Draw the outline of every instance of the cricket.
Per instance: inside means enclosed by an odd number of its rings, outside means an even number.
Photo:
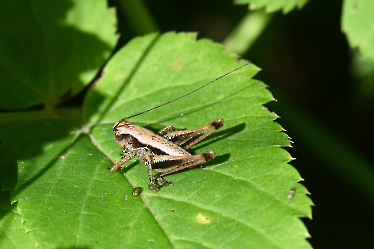
[[[182,130],[176,131],[174,126],[167,126],[158,132],[157,134],[150,130],[128,122],[130,118],[140,115],[176,101],[189,95],[230,74],[247,65],[246,64],[188,93],[175,99],[137,114],[122,119],[114,124],[113,129],[116,141],[126,155],[123,155],[121,160],[117,162],[110,168],[111,172],[115,172],[121,170],[124,165],[137,155],[139,162],[144,163],[148,169],[148,172],[150,184],[148,186],[149,190],[154,191],[158,191],[161,186],[167,186],[171,184],[163,178],[164,176],[172,174],[187,168],[199,166],[214,159],[215,155],[215,151],[211,150],[193,156],[188,150],[189,149],[221,128],[224,124],[224,120],[220,117],[206,125],[199,128],[187,130]],[[154,171],[158,173],[154,176]]]

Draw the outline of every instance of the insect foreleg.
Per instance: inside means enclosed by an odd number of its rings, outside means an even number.
[[[129,152],[128,152],[127,156],[122,159],[119,161],[115,163],[115,165],[110,168],[111,170],[111,172],[115,172],[121,169],[124,164],[130,160],[131,160],[131,158],[135,156],[136,152],[133,150]]]

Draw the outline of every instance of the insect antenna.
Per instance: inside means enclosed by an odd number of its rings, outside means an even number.
[[[242,68],[250,64],[248,63],[235,69],[223,75],[196,89],[188,93],[177,98],[167,102],[160,105],[147,110],[131,116],[121,119],[121,121],[129,119],[140,115],[148,112],[154,110],[171,103],[175,101],[185,97],[199,90],[220,79]],[[119,123],[112,129],[114,130]]]

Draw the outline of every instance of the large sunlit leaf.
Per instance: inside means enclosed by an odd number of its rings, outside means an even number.
[[[358,47],[359,50],[363,57],[369,57],[374,62],[374,18],[373,13],[374,5],[374,1],[370,0],[363,0],[359,1],[355,0],[345,0],[344,3],[342,19],[342,28],[344,32],[345,32],[349,42],[352,47]]]
[[[152,34],[132,40],[112,58],[104,69],[102,77],[87,94],[84,104],[84,125],[80,128],[70,121],[57,119],[4,122],[0,134],[2,159],[1,172],[5,174],[0,178],[3,189],[11,189],[12,206],[1,209],[2,219],[0,235],[0,243],[18,248],[33,247],[37,245],[62,248],[122,248],[126,247],[183,248],[195,247],[222,248],[232,247],[245,248],[311,248],[305,238],[308,234],[305,227],[298,217],[310,217],[310,199],[306,196],[307,190],[298,183],[301,179],[297,171],[287,163],[293,159],[281,146],[290,146],[290,140],[274,120],[277,116],[263,108],[263,104],[274,99],[264,84],[251,78],[258,72],[258,68],[250,64],[222,78],[208,86],[180,100],[129,120],[137,124],[156,130],[172,124],[179,129],[197,128],[221,117],[225,120],[225,125],[213,135],[191,149],[194,154],[214,149],[217,157],[202,168],[191,169],[164,177],[173,184],[154,192],[147,189],[149,182],[147,168],[134,158],[121,172],[111,173],[107,168],[120,158],[119,152],[120,148],[116,143],[112,129],[114,122],[181,96],[247,63],[225,52],[223,47],[208,40],[196,40],[196,34],[168,33],[163,35]],[[134,186],[143,187],[141,195],[136,197],[131,194]],[[291,200],[288,196],[291,188],[296,188],[295,194]]]
[[[250,8],[253,9],[265,8],[266,11],[271,12],[281,10],[286,13],[292,11],[295,7],[300,7],[306,4],[307,0],[235,0],[233,1],[237,4],[249,4]]]
[[[0,11],[0,108],[7,109],[22,109],[38,104],[43,104],[50,108],[80,91],[87,85],[110,54],[116,41],[114,33],[115,15],[114,11],[106,7],[108,1],[89,1],[69,0],[49,1],[35,0],[17,1],[2,1]]]

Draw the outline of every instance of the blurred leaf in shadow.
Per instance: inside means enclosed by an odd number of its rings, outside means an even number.
[[[35,0],[33,1],[4,1],[0,9],[0,38],[0,79],[0,107],[4,109],[22,109],[38,104],[44,104],[46,109],[53,109],[55,105],[81,91],[92,79],[111,53],[116,41],[114,24],[115,18],[113,10],[106,9],[106,1],[97,1],[91,2],[66,0],[56,1],[45,1]]]

